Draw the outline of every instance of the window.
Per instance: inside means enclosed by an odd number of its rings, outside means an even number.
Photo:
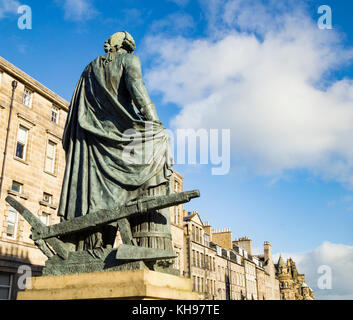
[[[208,236],[205,232],[204,235],[204,243],[206,247],[209,247],[209,234]]]
[[[178,224],[178,208],[176,205],[174,208],[174,223],[177,224]]]
[[[49,226],[50,222],[50,215],[46,213],[43,212],[40,217],[41,222],[47,226]]]
[[[15,239],[16,237],[16,233],[18,218],[17,212],[14,208],[10,207],[9,210],[8,220],[7,231],[7,236],[10,238]]]
[[[16,149],[16,157],[20,159],[25,160],[26,158],[27,145],[28,135],[28,129],[22,126],[19,126],[18,133]]]
[[[51,114],[51,121],[57,124],[58,124],[59,118],[59,109],[55,107],[52,107]]]
[[[11,294],[12,279],[12,275],[7,273],[0,272],[0,300],[10,300]]]
[[[23,104],[30,108],[31,108],[32,104],[32,95],[33,95],[32,91],[31,91],[27,88],[25,88],[24,91],[23,100]]]
[[[23,185],[15,181],[12,182],[11,190],[20,194],[21,194],[23,189]]]
[[[47,193],[43,193],[43,202],[45,202],[49,204],[52,204],[52,195]]]
[[[57,144],[49,140],[47,145],[47,149],[45,167],[45,171],[49,173],[54,173],[55,169],[55,164],[56,148]]]
[[[175,252],[176,256],[177,256],[174,261],[174,267],[175,269],[179,269],[180,267],[179,268],[180,264],[180,257],[179,252]]]
[[[175,181],[174,188],[175,193],[178,193],[179,191],[179,185],[178,181]]]

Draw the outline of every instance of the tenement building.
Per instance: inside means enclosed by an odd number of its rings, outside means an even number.
[[[280,288],[281,296],[282,300],[314,300],[314,293],[312,289],[305,283],[305,275],[298,272],[295,262],[291,258],[287,259],[287,262],[285,263],[281,255],[276,266],[277,270],[277,274],[280,281]]]
[[[255,300],[259,299],[268,300],[280,300],[280,292],[279,281],[276,275],[271,253],[268,249],[270,245],[267,241],[264,247],[264,256],[266,256],[266,260],[252,254],[252,245],[251,240],[246,237],[233,241],[232,238],[232,232],[228,229],[214,231],[208,223],[203,223],[198,213],[185,211],[184,222],[184,242],[185,240],[184,257],[185,275],[192,279],[193,286],[193,290],[198,293],[200,299],[229,300]]]
[[[185,275],[184,262],[184,230],[183,224],[184,206],[180,204],[179,206],[171,207],[170,210],[171,232],[172,236],[174,253],[178,256],[176,257],[174,267],[180,271],[180,275]],[[172,180],[171,178],[172,190],[176,193],[183,192],[183,177],[178,173],[174,170]]]
[[[48,225],[59,222],[56,212],[59,200],[65,164],[65,155],[60,144],[68,110],[68,103],[63,99],[23,72],[5,60],[0,57],[0,213],[0,299],[15,299],[18,287],[18,268],[23,265],[30,265],[34,276],[39,274],[46,258],[34,245],[30,238],[30,226],[16,211],[5,202],[6,196],[11,195],[33,212],[44,223]]]

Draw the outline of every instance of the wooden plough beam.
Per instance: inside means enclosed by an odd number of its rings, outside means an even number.
[[[191,199],[200,197],[200,192],[197,190],[154,197],[147,197],[131,202],[114,210],[102,210],[95,212],[50,226],[45,225],[32,213],[20,203],[10,196],[6,197],[7,202],[22,215],[25,220],[32,226],[32,239],[42,252],[49,257],[53,255],[50,248],[45,243],[49,244],[62,259],[67,259],[69,253],[64,244],[58,237],[95,228],[107,224],[127,218],[133,215],[146,213],[152,211],[159,210],[189,202]]]

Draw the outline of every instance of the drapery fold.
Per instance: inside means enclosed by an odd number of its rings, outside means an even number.
[[[139,59],[134,54],[120,53],[109,53],[109,60],[106,55],[99,57],[87,66],[78,82],[72,99],[63,137],[63,146],[66,153],[66,166],[58,215],[67,220],[102,209],[114,209],[137,197],[147,189],[168,182],[171,175],[172,159],[170,149],[169,137],[164,127],[156,122],[141,120],[138,113],[141,106],[135,106],[133,100],[148,106],[151,102],[145,91],[140,94],[136,91],[132,93],[130,88],[134,88],[136,82],[141,86],[142,77],[141,72]]]

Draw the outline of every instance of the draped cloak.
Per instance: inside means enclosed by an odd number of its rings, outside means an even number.
[[[156,122],[150,121],[142,121],[137,111],[151,103],[142,79],[140,60],[136,55],[125,53],[109,53],[97,58],[86,67],[79,80],[72,99],[63,137],[63,147],[66,153],[66,166],[58,215],[66,221],[102,209],[114,209],[138,197],[146,189],[168,183],[172,172],[171,168],[172,162],[170,151],[169,137],[164,127]]]

